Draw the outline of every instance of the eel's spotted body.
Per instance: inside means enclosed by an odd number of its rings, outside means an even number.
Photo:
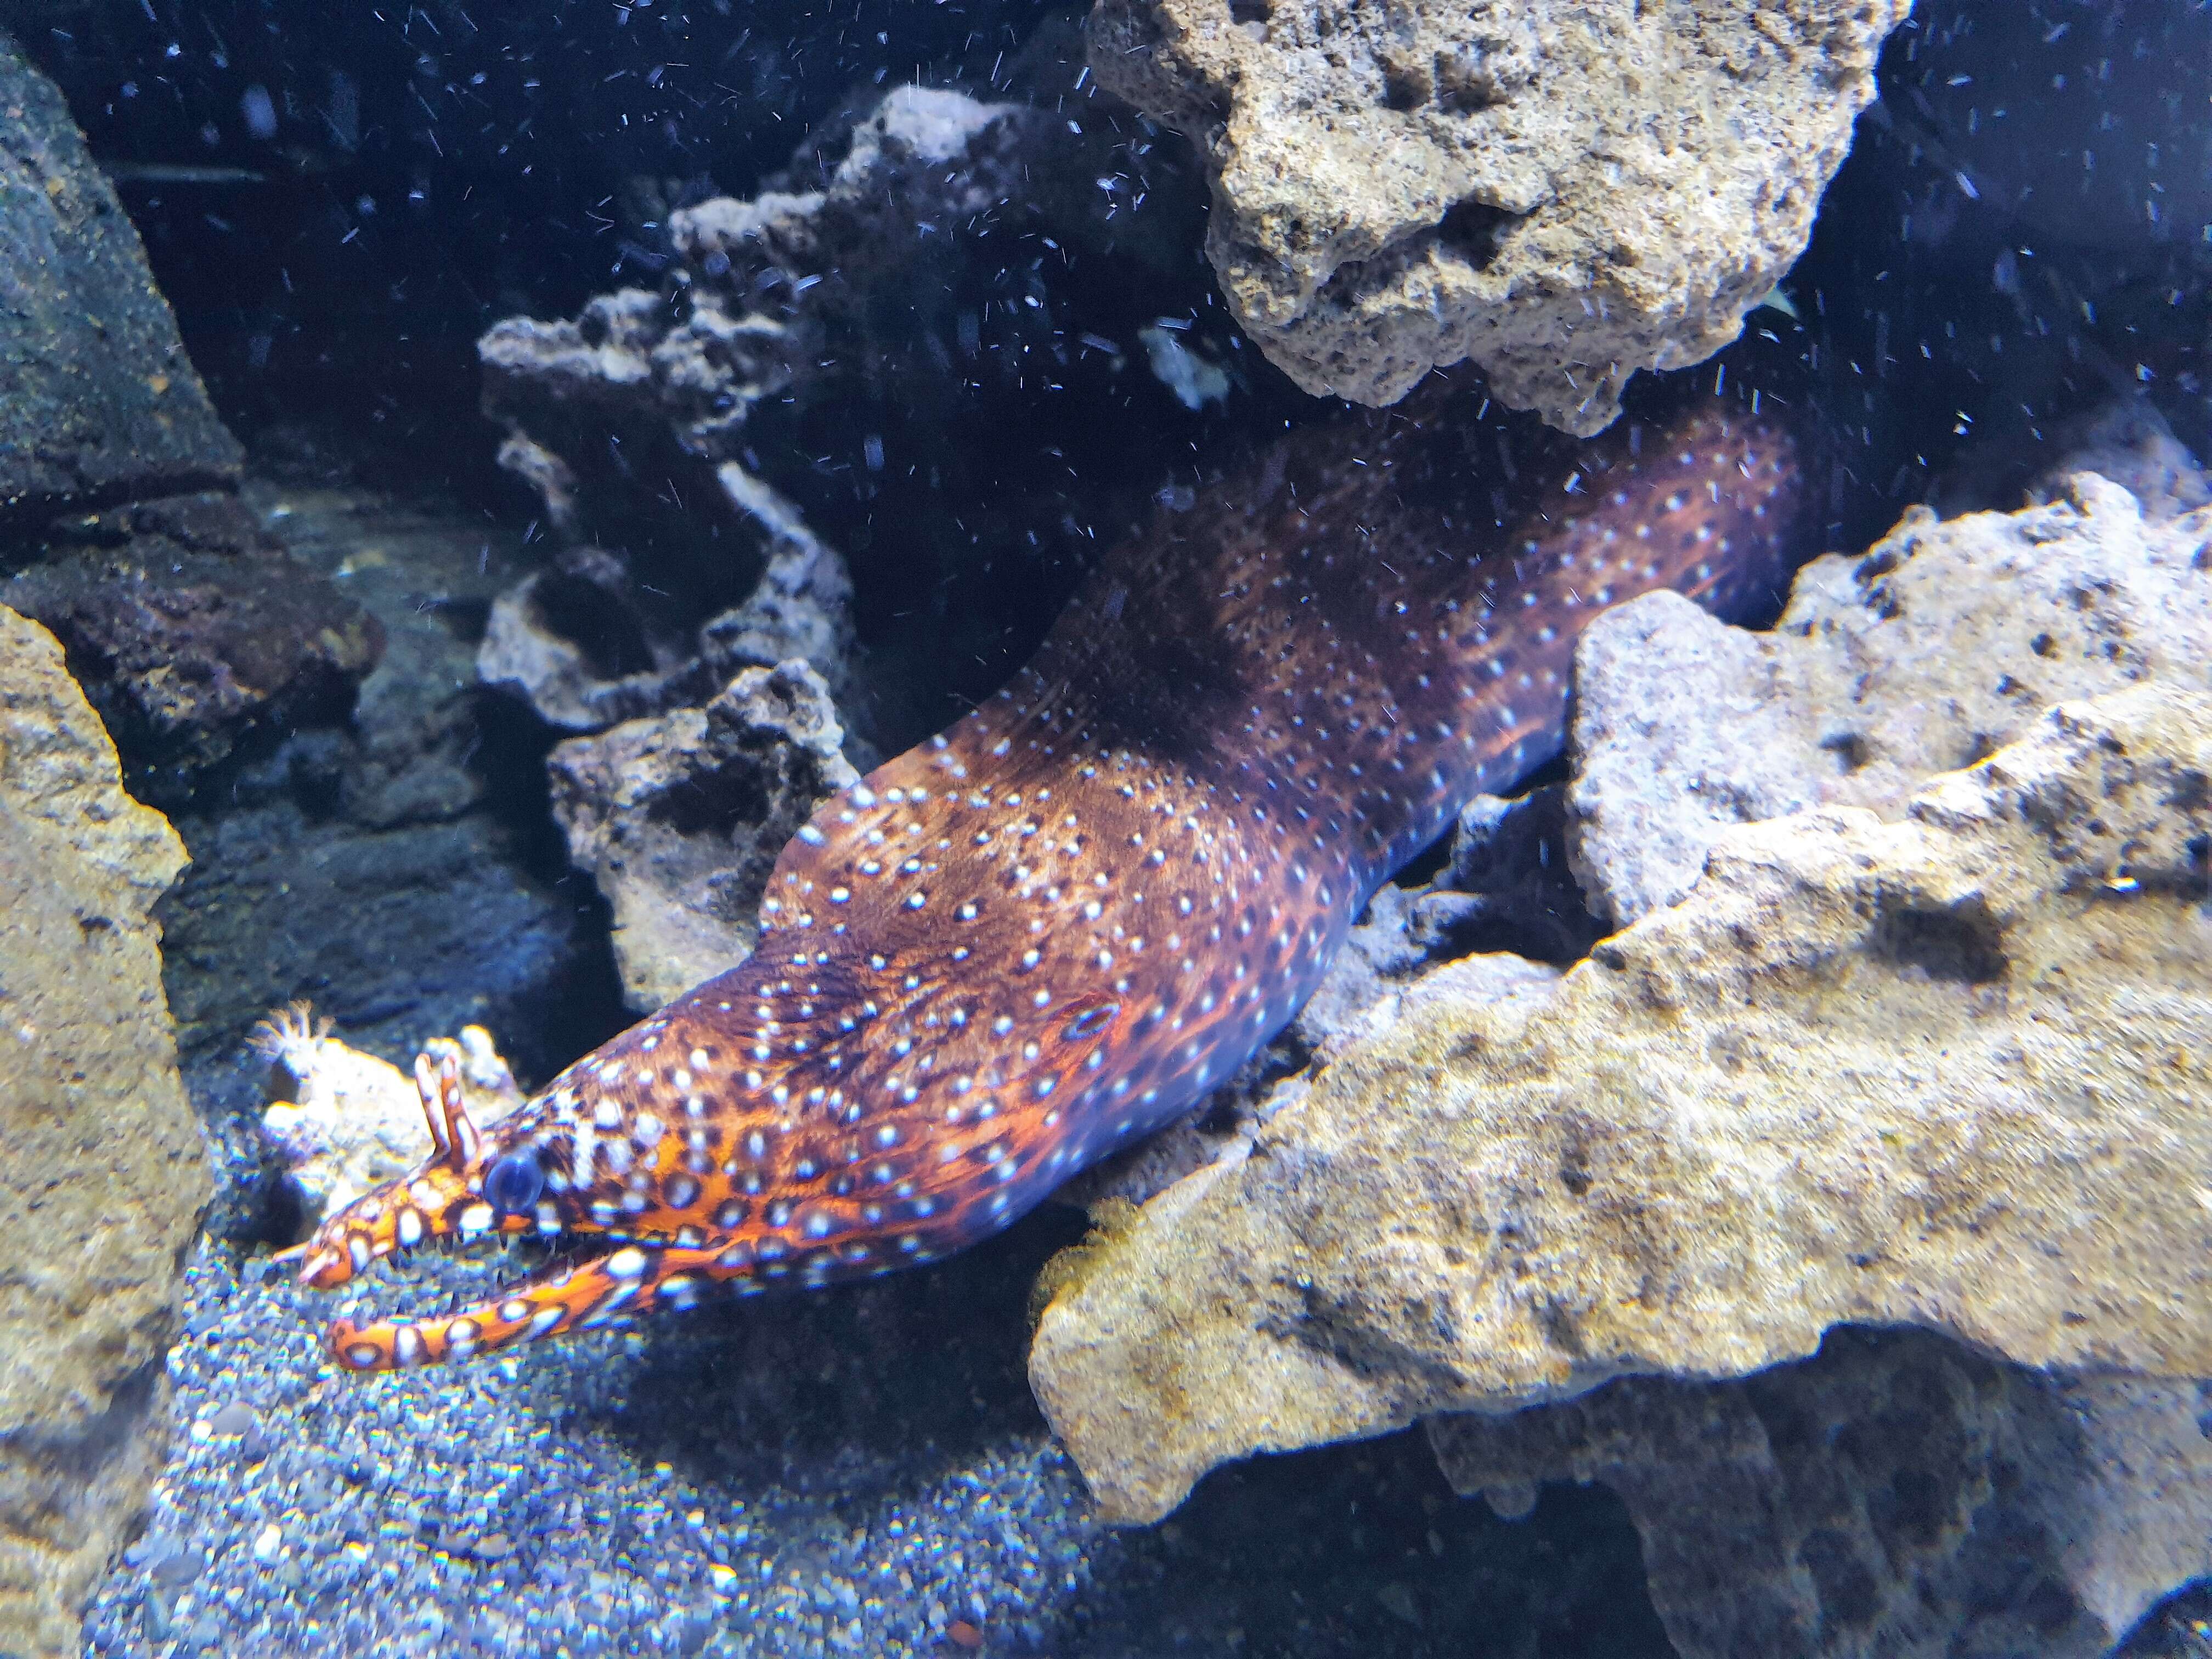
[[[1715,404],[1589,446],[1546,440],[1510,456],[1492,429],[1393,414],[1288,440],[1242,481],[1107,556],[1014,682],[977,711],[823,805],[779,860],[754,954],[573,1065],[513,1115],[480,1133],[459,1108],[457,1081],[417,1066],[439,1149],[426,1165],[328,1218],[307,1248],[304,1281],[332,1287],[383,1256],[437,1237],[533,1233],[598,1252],[557,1264],[482,1304],[438,1318],[331,1328],[337,1361],[362,1371],[454,1357],[691,1302],[714,1283],[817,1285],[933,1260],[1006,1225],[1080,1168],[1181,1115],[1291,1018],[1374,889],[1437,835],[1471,793],[1507,787],[1561,746],[1571,653],[1583,625],[1613,602],[1668,586],[1725,614],[1759,605],[1779,588],[1797,491],[1792,449],[1783,434]]]

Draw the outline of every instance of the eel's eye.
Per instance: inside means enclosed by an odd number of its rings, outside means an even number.
[[[483,1184],[483,1196],[498,1211],[507,1215],[525,1212],[535,1204],[544,1187],[544,1175],[534,1152],[517,1151],[500,1158],[487,1170]]]

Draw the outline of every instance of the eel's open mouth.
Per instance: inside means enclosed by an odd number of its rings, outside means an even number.
[[[325,1220],[312,1238],[284,1256],[300,1258],[299,1281],[327,1291],[351,1283],[378,1261],[398,1261],[424,1248],[473,1255],[488,1240],[507,1244],[536,1233],[526,1217],[500,1214],[481,1196],[481,1135],[465,1109],[458,1061],[450,1056],[435,1067],[425,1055],[416,1061],[415,1079],[434,1147],[430,1158],[414,1174],[372,1191]],[[573,1248],[579,1241],[565,1235],[545,1242],[559,1252],[486,1301],[427,1320],[380,1320],[363,1328],[341,1319],[329,1328],[326,1344],[341,1367],[362,1371],[391,1369],[468,1354],[574,1326],[607,1300],[579,1283],[592,1260]]]
[[[545,1255],[520,1278],[481,1301],[431,1317],[334,1322],[325,1335],[328,1350],[342,1369],[367,1373],[465,1358],[541,1337],[619,1323],[659,1306],[688,1307],[709,1281],[744,1273],[751,1265],[752,1244],[725,1243],[708,1248],[590,1230],[551,1233],[526,1204],[500,1210],[484,1197],[483,1139],[464,1107],[458,1061],[450,1056],[435,1067],[425,1055],[416,1060],[415,1077],[433,1143],[433,1155],[419,1170],[365,1195],[325,1221],[308,1243],[285,1255],[301,1258],[300,1282],[325,1291],[349,1284],[378,1261],[398,1261],[419,1249],[436,1247],[466,1255],[488,1240]]]

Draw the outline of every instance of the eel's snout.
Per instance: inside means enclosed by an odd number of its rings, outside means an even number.
[[[319,1291],[334,1290],[350,1281],[356,1275],[356,1270],[347,1252],[333,1244],[311,1249],[298,1270],[297,1281],[304,1286]]]
[[[492,1208],[477,1199],[471,1185],[482,1139],[463,1103],[458,1060],[449,1054],[436,1064],[425,1054],[416,1061],[415,1079],[434,1149],[429,1158],[411,1175],[383,1183],[326,1218],[297,1253],[301,1258],[297,1277],[304,1286],[325,1291],[338,1288],[367,1271],[371,1263],[450,1237],[465,1238],[493,1231],[500,1223]]]

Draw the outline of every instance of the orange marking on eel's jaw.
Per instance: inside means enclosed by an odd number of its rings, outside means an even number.
[[[750,1249],[625,1245],[582,1263],[563,1267],[454,1313],[419,1320],[384,1320],[362,1327],[344,1319],[333,1323],[325,1337],[331,1356],[343,1369],[357,1372],[390,1370],[461,1358],[560,1333],[623,1323],[635,1315],[662,1305],[688,1306],[708,1282],[746,1276],[753,1270]]]

